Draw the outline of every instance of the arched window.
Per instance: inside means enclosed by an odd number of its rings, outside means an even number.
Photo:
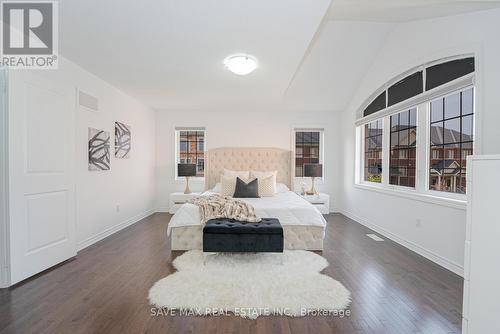
[[[390,81],[369,98],[358,112],[359,117],[357,121],[359,139],[358,156],[360,160],[357,183],[385,188],[402,190],[409,189],[413,192],[440,194],[448,197],[463,198],[466,190],[466,156],[474,153],[474,82],[475,60],[472,56],[458,56],[437,61],[419,66]]]
[[[409,74],[394,80],[395,82],[386,87],[381,88],[382,92],[369,102],[361,115],[367,116],[376,112],[404,101],[445,84],[474,72],[475,68],[475,64],[474,57],[465,57],[463,58],[455,59],[442,62],[435,62],[428,65],[423,65],[415,69]]]

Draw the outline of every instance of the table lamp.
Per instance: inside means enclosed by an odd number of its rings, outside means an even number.
[[[177,167],[178,167],[178,176],[181,177],[186,177],[186,187],[184,193],[185,194],[190,194],[191,192],[190,188],[189,187],[189,177],[194,176],[196,176],[196,164],[185,164],[179,163]]]
[[[322,164],[314,164],[310,163],[312,164],[304,164],[304,176],[306,177],[310,177],[312,178],[311,185],[311,189],[307,192],[305,192],[309,195],[317,195],[318,193],[315,188],[315,178],[318,177],[322,177],[322,174],[323,168]]]

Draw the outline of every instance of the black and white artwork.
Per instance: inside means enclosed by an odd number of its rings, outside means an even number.
[[[120,122],[115,122],[115,158],[130,158],[131,140],[131,128],[130,126]]]
[[[106,131],[92,128],[88,128],[88,170],[93,171],[110,170],[110,133]]]

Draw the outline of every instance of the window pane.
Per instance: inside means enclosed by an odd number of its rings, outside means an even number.
[[[415,177],[409,177],[408,180],[409,178],[408,185],[409,187],[413,187],[414,189],[415,185],[416,179]]]
[[[320,141],[321,131],[296,131],[295,134],[296,143],[295,144],[295,177],[303,177],[303,165],[307,163],[320,163],[321,159],[320,154],[321,154]]]
[[[464,116],[462,119],[462,140],[463,142],[468,141],[472,141],[473,139],[473,115],[467,115],[469,116]]]
[[[178,136],[179,140],[178,144],[179,146],[179,154],[178,159],[179,163],[197,164],[196,165],[197,176],[202,177],[204,176],[204,146],[205,132],[197,130],[183,130],[178,132]]]
[[[444,121],[431,124],[430,143],[429,189],[434,190],[465,194],[466,190],[465,177],[466,179],[466,156],[473,153],[473,105],[472,101],[473,89],[471,88],[460,92],[458,92],[445,98]],[[443,143],[444,145],[434,146]],[[462,107],[462,113],[459,112]]]
[[[313,141],[319,143],[319,132],[312,132],[311,135]]]
[[[408,146],[409,130],[405,130],[407,129],[403,130],[400,130],[399,133],[399,146],[402,148],[407,148]]]
[[[399,132],[394,132],[390,134],[392,135],[391,136],[390,141],[391,142],[390,147],[393,148],[398,146],[399,141],[398,136],[399,136]]]
[[[390,106],[407,99],[417,95],[423,92],[423,72],[419,71],[408,76],[388,88],[388,105]]]
[[[299,145],[301,146],[296,146],[296,153],[295,151],[296,157],[302,157],[303,151],[303,146]]]
[[[311,158],[319,158],[319,146],[314,146],[310,148],[310,154]]]
[[[427,68],[426,71],[426,91],[436,87],[453,80],[461,77],[467,74],[474,72],[475,68],[474,57],[470,57],[468,58],[458,59],[435,65]]]
[[[470,88],[462,92],[462,115],[472,114],[473,112],[473,90],[474,89]]]
[[[460,144],[449,144],[443,146],[443,156],[445,160],[449,160],[450,165],[453,161],[450,160],[452,160],[457,160],[459,165],[460,163]]]
[[[441,121],[443,118],[443,99],[441,98],[442,99],[435,100],[431,102],[431,122]]]
[[[364,181],[375,182],[380,183],[382,175],[382,139],[383,123],[382,118],[365,125],[365,135],[366,135],[364,148],[365,152],[364,153]]]
[[[390,153],[389,172],[390,176],[389,181],[390,184],[408,187],[414,187],[414,180],[410,183],[410,174],[414,179],[415,173],[416,140],[412,140],[416,137],[417,133],[416,120],[414,127],[409,128],[410,125],[411,113],[416,112],[416,108],[399,113],[399,124],[396,132],[391,133],[390,142],[391,151]]]
[[[431,166],[432,166],[440,160],[443,159],[444,155],[443,150],[443,146],[432,146],[430,152]]]
[[[471,142],[469,143],[462,143],[461,148],[462,149],[461,153],[462,165],[465,165],[466,163],[466,157],[473,154],[473,143]]]
[[[443,144],[443,131],[444,123],[440,122],[438,123],[431,124],[430,129],[430,144],[433,145],[438,145]]]
[[[414,108],[409,111],[410,116],[410,120],[409,125],[410,127],[417,126],[417,110],[418,109]]]
[[[399,124],[401,128],[405,128],[409,126],[409,112],[401,112],[399,115],[400,120]]]
[[[444,126],[443,143],[447,144],[448,143],[455,143],[460,142],[461,139],[460,134],[460,118],[454,118],[456,119],[447,120],[444,122]]]
[[[180,144],[180,151],[183,152],[187,152],[187,148],[188,144],[187,141],[181,141]]]
[[[408,140],[409,146],[413,146],[416,145],[417,135],[416,127],[409,129],[408,138]]]
[[[180,140],[183,141],[187,141],[188,133],[187,131],[180,131]]]
[[[397,115],[393,115],[390,117],[391,121],[391,131],[397,131],[397,128],[399,124],[399,114],[395,114]]]
[[[363,116],[367,116],[375,112],[383,109],[386,108],[386,91],[384,91],[376,97],[366,108],[363,113]]]
[[[305,144],[310,144],[311,142],[311,134],[308,132],[304,132],[303,135],[303,140]]]
[[[460,93],[458,93],[445,97],[444,109],[444,118],[447,119],[455,117],[460,116]]]

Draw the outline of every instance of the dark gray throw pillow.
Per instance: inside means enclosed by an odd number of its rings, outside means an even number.
[[[256,198],[260,197],[258,194],[258,179],[254,179],[254,180],[248,183],[246,183],[241,179],[237,176],[235,191],[233,197],[236,198]]]

